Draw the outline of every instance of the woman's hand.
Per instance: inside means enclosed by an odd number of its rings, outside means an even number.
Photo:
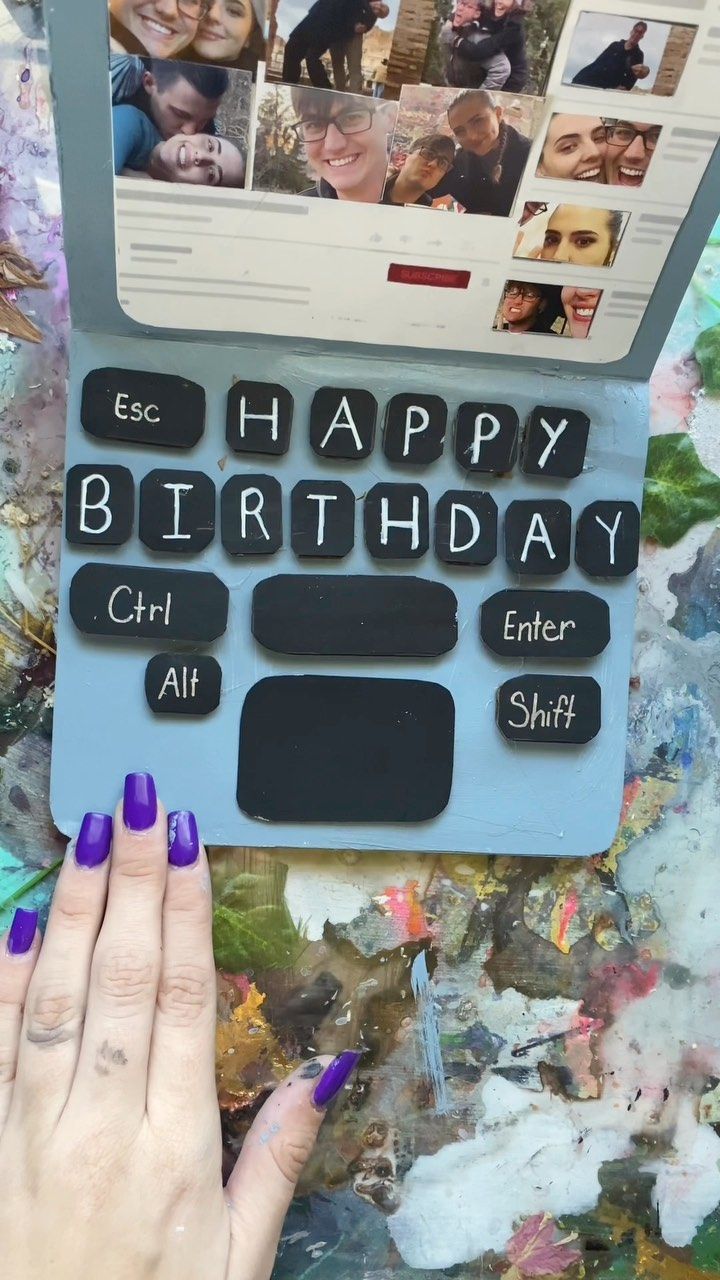
[[[360,1056],[354,1053],[309,1061],[277,1088],[256,1117],[226,1187],[221,1180],[221,1131],[214,1076],[215,976],[211,940],[211,889],[207,861],[192,813],[164,814],[149,774],[127,777],[123,804],[114,817],[89,813],[62,867],[42,948],[34,912],[18,912],[0,951],[0,1230],[3,1276],[34,1280],[266,1280],[274,1263],[279,1235],[299,1175],[313,1147],[327,1103],[344,1087]]]

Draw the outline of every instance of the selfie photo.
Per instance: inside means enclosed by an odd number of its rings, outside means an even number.
[[[281,192],[309,197],[375,203],[381,202],[386,176],[390,142],[397,114],[397,104],[306,86],[265,85],[258,109],[253,185],[254,190]]]
[[[661,137],[662,126],[639,121],[557,113],[551,117],[536,172],[539,178],[545,178],[633,187],[641,187]]]
[[[610,267],[613,263],[629,217],[628,213],[615,210],[562,204],[551,207],[544,203],[529,202],[524,205],[514,249],[514,257],[590,267]]]
[[[266,55],[266,81],[290,84],[307,84],[322,88],[381,97],[386,95],[387,74],[400,0],[313,0],[277,0],[270,13],[269,32]]]
[[[483,89],[456,90],[422,85],[405,87],[401,92],[397,123],[392,143],[384,202],[409,205],[419,203],[433,208],[496,216],[510,215],[542,112],[542,101],[533,97],[491,93]]]
[[[164,59],[179,58],[184,61],[217,65],[255,73],[258,62],[264,58],[266,17],[265,0],[109,0],[110,51]]]
[[[252,81],[250,73],[216,67],[115,53],[111,57],[113,164],[115,174],[139,179],[198,185],[241,188],[245,185],[251,105]]]
[[[544,91],[552,60],[565,17],[568,0],[462,0],[438,0],[438,12],[429,37],[427,54],[420,78],[423,83],[517,93],[539,94]]]
[[[696,28],[619,15],[584,12],[579,15],[572,39],[567,63],[563,75],[563,84],[593,88],[669,96],[675,93],[696,34]]]
[[[588,337],[602,294],[601,290],[590,289],[585,286],[566,285],[562,286],[518,280],[509,280],[505,283],[493,325],[493,330],[518,334],[532,333],[580,339]]]

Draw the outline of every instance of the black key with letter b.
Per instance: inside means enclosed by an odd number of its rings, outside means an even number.
[[[120,546],[131,536],[134,513],[134,486],[132,474],[127,467],[116,465],[94,465],[77,464],[68,471],[66,481],[65,522],[65,537],[70,544]]]
[[[203,434],[205,414],[205,392],[201,386],[177,375],[112,368],[96,369],[86,375],[83,385],[81,407],[81,423],[86,432],[102,439],[127,441],[154,446],[184,449],[195,446]]]

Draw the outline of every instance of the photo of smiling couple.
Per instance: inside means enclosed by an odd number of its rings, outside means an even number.
[[[180,59],[185,62],[204,63],[255,73],[258,61],[264,59],[266,18],[265,0],[108,0],[111,54],[132,54],[160,59]]]
[[[454,90],[423,86],[404,87],[398,104],[302,86],[266,86],[259,105],[253,189],[324,198],[505,217],[510,214],[542,111],[541,99],[494,93],[482,89]]]

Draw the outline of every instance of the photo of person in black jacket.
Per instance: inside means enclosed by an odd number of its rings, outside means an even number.
[[[667,97],[675,93],[690,55],[698,29],[688,24],[672,23],[583,10],[578,16],[573,32],[562,78],[563,84],[592,89]]]
[[[639,42],[647,32],[648,24],[644,21],[637,21],[632,27],[626,39],[614,40],[589,64],[579,70],[572,78],[572,84],[605,89],[617,89],[630,90],[634,88],[638,80],[649,76],[650,69],[645,63],[645,56]]]
[[[470,213],[505,217],[510,215],[532,142],[504,118],[504,109],[488,91],[481,89],[469,89],[460,92],[447,108],[447,122],[458,146],[451,175],[437,188],[437,195],[449,193]]]
[[[317,87],[332,88],[332,82],[320,58],[332,47],[346,44],[356,35],[363,35],[372,29],[377,21],[388,17],[390,10],[384,0],[316,0],[305,16],[292,30],[285,46],[282,73],[283,83],[296,84],[301,82],[303,61],[311,84]]]
[[[488,6],[473,0],[457,0],[454,13],[441,29],[439,40],[447,48],[446,82],[455,87],[483,87],[487,89],[521,92],[525,89],[528,78],[528,69],[523,10],[515,0],[496,0]]]

